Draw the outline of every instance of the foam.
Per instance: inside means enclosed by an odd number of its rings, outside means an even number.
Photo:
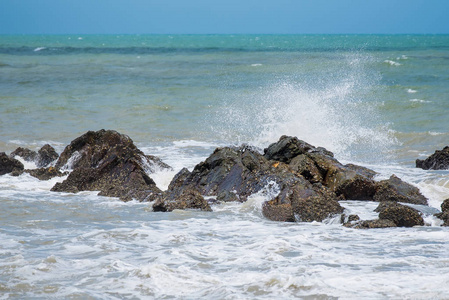
[[[397,62],[390,60],[385,60],[384,63],[386,63],[390,65],[391,66],[401,66],[401,64]]]

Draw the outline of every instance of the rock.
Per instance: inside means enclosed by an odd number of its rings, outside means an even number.
[[[293,158],[299,155],[311,152],[315,152],[330,156],[333,156],[332,152],[320,147],[317,148],[301,140],[296,137],[285,136],[281,136],[278,142],[272,144],[264,150],[264,156],[269,160],[274,160],[282,162],[289,164]]]
[[[393,201],[386,201],[379,204],[375,211],[379,211],[379,220],[389,220],[394,222],[397,227],[405,227],[422,226],[424,225],[424,221],[419,211],[415,209],[408,206],[403,205]]]
[[[17,173],[15,175],[17,176],[20,172],[24,170],[24,165],[19,161],[6,155],[4,152],[0,152],[0,175],[4,175],[13,172]]]
[[[436,217],[444,221],[442,226],[449,226],[449,199],[445,199],[441,205],[441,208],[442,212],[434,215]]]
[[[18,147],[17,149],[13,151],[10,155],[11,158],[18,156],[25,160],[26,161],[30,162],[34,162],[36,159],[38,155],[37,152],[31,150],[27,148]]]
[[[59,155],[58,154],[53,147],[48,144],[45,144],[38,152],[36,166],[39,168],[45,167],[49,165],[58,159]]]
[[[320,147],[317,148],[309,144],[294,137],[282,136],[278,142],[270,145],[265,151],[265,157],[268,159],[288,163],[290,168],[295,172],[301,175],[312,183],[321,183],[343,198],[350,200],[372,200],[376,190],[376,187],[373,178],[376,173],[370,169],[350,164],[344,166],[334,158],[332,152]]]
[[[194,189],[184,189],[182,190],[177,190],[174,192],[172,191],[167,193],[162,197],[158,198],[153,205],[153,211],[171,212],[176,209],[199,209],[203,211],[212,211],[210,205],[198,191]]]
[[[231,147],[217,148],[205,161],[200,163],[190,172],[184,170],[173,179],[170,186],[176,186],[184,188],[194,188],[199,191],[202,195],[209,196],[216,196],[233,191],[238,197],[233,198],[234,200],[245,201],[247,196],[258,191],[264,187],[269,180],[268,178],[271,173],[276,173],[276,171],[264,157],[246,146],[240,147]],[[270,168],[274,172],[267,172]]]
[[[345,223],[344,226],[347,227],[358,229],[367,229],[382,228],[386,228],[397,227],[397,225],[393,221],[386,219],[377,219],[373,220],[365,220],[353,223]]]
[[[449,199],[446,199],[446,201],[445,199],[441,205],[441,210],[444,214],[444,212],[449,212]]]
[[[344,225],[349,224],[353,224],[358,221],[360,221],[360,217],[357,215],[350,215],[348,216],[344,214],[342,214],[341,217],[341,223]]]
[[[427,198],[420,193],[419,189],[403,181],[399,178],[393,175],[387,180],[380,181],[376,185],[376,192],[372,200],[380,202],[383,201],[391,201],[423,205],[427,205]]]
[[[428,157],[427,159],[423,160],[417,159],[416,162],[416,166],[417,168],[421,168],[425,170],[442,170],[449,169],[449,146],[445,146],[442,150],[436,150],[435,153]]]
[[[55,177],[60,177],[64,176],[68,174],[68,172],[63,173],[54,167],[50,167],[46,168],[42,168],[27,170],[24,171],[34,177],[38,178],[40,180],[48,180]]]
[[[264,216],[272,220],[279,221],[292,221],[296,219],[298,221],[309,222],[316,221],[320,222],[327,218],[337,214],[342,213],[344,209],[340,205],[336,199],[336,195],[319,185],[313,185],[305,180],[299,180],[293,185],[286,184],[281,190],[278,196],[273,200],[265,202],[262,208],[262,212]]]
[[[162,192],[156,186],[155,182],[146,174],[147,157],[135,146],[130,138],[115,131],[109,130],[101,130],[96,132],[90,131],[70,143],[65,149],[59,158],[56,164],[56,168],[66,167],[70,167],[74,169],[64,181],[55,185],[51,191],[67,192],[90,191],[100,191],[99,196],[119,197],[122,201],[128,201],[134,198],[139,201],[151,201]]]

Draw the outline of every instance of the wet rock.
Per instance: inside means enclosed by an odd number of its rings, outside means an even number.
[[[4,175],[9,173],[14,172],[16,176],[24,170],[24,166],[21,162],[16,159],[10,157],[3,152],[0,152],[0,175]]]
[[[27,170],[24,171],[34,177],[38,178],[40,180],[48,180],[55,177],[60,177],[64,176],[68,174],[68,172],[64,172],[64,173],[54,167],[50,167],[46,168],[42,168]]]
[[[32,162],[36,161],[38,155],[37,152],[31,150],[27,148],[18,147],[17,149],[13,151],[10,155],[11,158],[13,158],[17,156],[28,162]]]
[[[176,209],[199,209],[203,211],[212,211],[210,205],[198,191],[194,189],[183,189],[181,190],[170,191],[164,194],[164,196],[158,198],[153,205],[153,211],[171,212]]]
[[[278,142],[272,144],[264,150],[264,156],[269,160],[274,160],[282,162],[289,164],[293,158],[299,155],[307,153],[319,153],[330,156],[333,156],[332,152],[320,147],[317,148],[301,140],[296,137],[285,136],[281,136]]]
[[[358,221],[360,221],[360,217],[357,215],[351,215],[347,216],[346,214],[342,214],[341,217],[341,223],[344,225],[349,224],[353,224]]]
[[[376,219],[372,220],[365,220],[353,223],[345,223],[344,226],[347,227],[358,229],[367,229],[382,228],[386,228],[397,227],[397,225],[393,221],[386,219]]]
[[[428,157],[427,159],[423,160],[417,159],[416,162],[416,166],[417,168],[421,168],[425,170],[442,170],[449,169],[449,146],[445,146],[442,150],[436,150],[435,153]]]
[[[203,162],[199,164],[190,172],[184,170],[173,179],[170,185],[185,188],[194,188],[199,191],[202,195],[209,196],[217,196],[221,194],[230,196],[230,192],[234,193],[238,197],[232,197],[234,200],[245,201],[247,196],[258,191],[264,187],[269,180],[270,175],[277,172],[263,156],[246,146],[240,147],[230,147],[218,148]],[[274,172],[267,172],[270,168]],[[232,198],[226,197],[228,201]]]
[[[379,212],[379,220],[389,220],[394,222],[397,227],[405,227],[422,226],[424,225],[424,221],[419,211],[415,209],[405,205],[403,205],[393,201],[386,201],[379,204],[375,211]]]
[[[124,201],[135,199],[139,201],[152,201],[156,195],[162,194],[155,183],[146,173],[147,158],[133,143],[131,139],[127,136],[111,130],[101,130],[96,132],[90,131],[70,143],[65,149],[59,158],[56,164],[57,168],[68,166],[74,169],[64,181],[55,185],[51,191],[67,192],[90,191],[100,191],[99,195],[113,197],[118,197]]]
[[[45,167],[49,165],[57,160],[59,156],[58,154],[53,147],[48,144],[46,144],[39,150],[37,154],[36,166],[39,168]]]
[[[332,152],[320,147],[315,147],[294,137],[282,136],[278,142],[270,145],[265,151],[265,156],[267,159],[276,160],[287,163],[292,170],[305,178],[312,183],[321,183],[343,198],[350,200],[372,200],[376,190],[376,187],[373,178],[376,173],[370,169],[350,164],[344,166],[334,158]]]
[[[443,220],[443,226],[449,226],[449,199],[445,199],[441,205],[441,208],[442,212],[440,213],[435,214],[434,216],[442,220]]]
[[[444,214],[444,212],[449,212],[449,199],[446,199],[446,201],[445,199],[441,205],[441,210]]]
[[[388,180],[379,181],[376,185],[376,192],[373,198],[374,201],[390,201],[408,203],[414,204],[427,205],[427,198],[420,193],[419,189],[403,181],[393,174]]]
[[[336,195],[320,185],[313,185],[303,179],[304,180],[298,180],[294,185],[286,184],[281,190],[278,196],[272,200],[265,203],[262,208],[263,215],[269,219],[277,221],[290,221],[295,220],[304,222],[321,221],[332,216],[343,212],[343,207],[341,207],[336,198]]]

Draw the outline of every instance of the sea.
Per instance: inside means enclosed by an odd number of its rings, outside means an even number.
[[[51,187],[65,177],[41,181],[26,174],[16,177],[8,175],[0,176],[0,299],[414,299],[449,299],[449,229],[433,216],[449,196],[449,171],[422,170],[415,167],[415,160],[425,158],[449,144],[449,35],[0,35],[0,151],[9,154],[19,146],[35,150],[49,143],[60,153],[72,140],[90,130],[111,129],[129,136],[144,153],[159,157],[174,170],[158,170],[150,175],[161,189],[166,189],[173,176],[184,167],[191,170],[219,147],[247,144],[262,150],[286,134],[332,151],[339,161],[368,167],[378,172],[376,180],[387,179],[393,174],[415,186],[428,198],[429,207],[419,207],[427,225],[418,227],[360,230],[342,227],[339,216],[321,222],[287,223],[268,221],[261,213],[261,204],[280,191],[275,183],[241,203],[214,203],[212,212],[177,210],[169,213],[153,212],[151,204],[98,196],[96,192],[64,193],[50,192]],[[346,214],[358,214],[363,220],[375,219],[377,203],[368,201],[342,201]],[[33,163],[25,162],[26,168],[36,168]]]

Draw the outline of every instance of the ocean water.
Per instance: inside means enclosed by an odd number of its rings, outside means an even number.
[[[42,182],[28,175],[0,177],[0,298],[146,299],[290,299],[294,297],[309,299],[358,299],[363,298],[448,299],[449,292],[449,231],[432,215],[449,196],[449,171],[427,171],[415,168],[414,162],[449,144],[449,35],[128,35],[12,36],[2,35],[0,39],[0,150],[9,153],[19,146],[36,150],[48,142],[59,152],[72,140],[89,130],[113,129],[130,136],[145,153],[158,156],[175,169],[150,175],[162,189],[166,189],[172,177],[183,167],[192,168],[211,154],[216,147],[246,143],[262,148],[278,140],[281,135],[293,135],[316,146],[327,147],[341,162],[361,164],[378,172],[378,180],[393,174],[418,187],[429,200],[430,208],[421,208],[427,224],[422,227],[363,230],[348,229],[340,225],[337,218],[320,223],[279,223],[266,220],[261,213],[262,202],[277,192],[276,186],[267,186],[266,193],[255,194],[245,203],[214,204],[212,213],[196,211],[152,212],[150,203],[122,202],[117,199],[97,196],[92,191],[75,194],[49,192],[60,178]],[[345,212],[358,214],[364,219],[376,218],[376,203],[363,201],[344,201]]]

